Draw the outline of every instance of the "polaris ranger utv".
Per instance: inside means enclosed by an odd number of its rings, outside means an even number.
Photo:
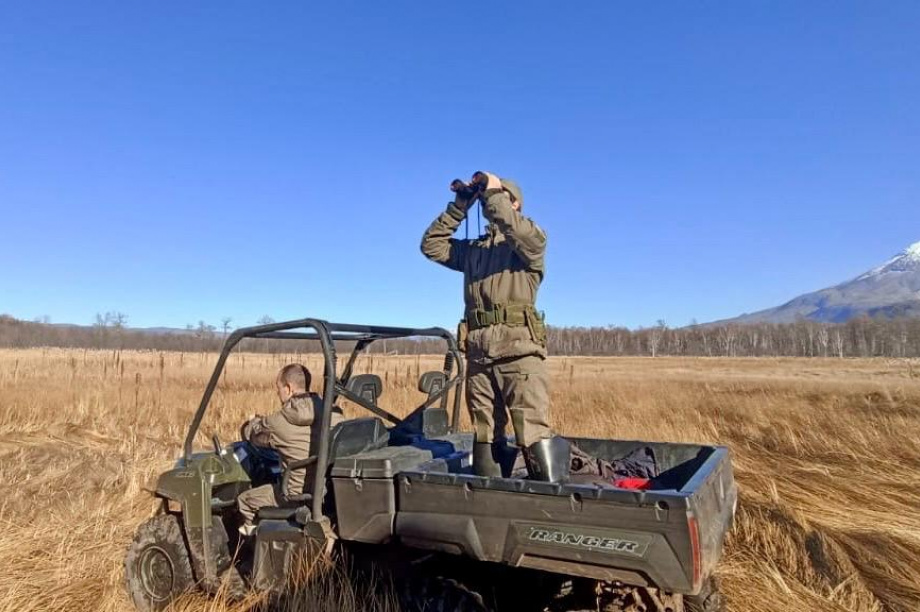
[[[458,431],[464,365],[454,337],[442,328],[416,329],[328,323],[314,318],[239,329],[228,337],[184,441],[184,451],[176,466],[159,477],[154,494],[163,501],[158,514],[140,526],[125,558],[127,591],[140,612],[160,610],[182,592],[196,588],[215,593],[223,582],[232,591],[276,589],[283,585],[302,556],[329,554],[335,545],[351,550],[388,555],[386,565],[399,574],[405,607],[417,610],[607,610],[671,612],[713,612],[722,608],[712,573],[721,555],[723,538],[732,522],[738,495],[726,447],[594,439],[571,439],[580,448],[596,457],[613,461],[644,445],[654,449],[661,471],[645,491],[590,484],[539,482],[520,477],[476,477],[471,464],[472,434]],[[246,338],[318,341],[324,357],[322,421],[314,425],[313,457],[280,470],[277,454],[240,441],[224,447],[215,435],[210,452],[193,452],[193,444],[231,350]],[[374,374],[352,374],[358,355],[374,342],[389,338],[442,338],[447,345],[443,371],[423,373],[418,388],[428,396],[409,416],[401,419],[381,407],[382,383]],[[236,499],[243,490],[269,482],[287,483],[290,470],[312,465],[316,475],[311,490],[284,500],[283,506],[260,509],[252,539],[239,538]],[[342,397],[367,410],[371,415],[331,426],[332,406]],[[511,604],[502,604],[496,584],[518,584]],[[346,342],[354,347],[339,373],[336,353]]]

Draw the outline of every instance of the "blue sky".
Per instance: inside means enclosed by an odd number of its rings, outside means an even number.
[[[47,2],[35,0],[0,6],[0,311],[24,318],[46,315],[56,322],[90,323],[97,312],[122,311],[133,326],[176,325],[232,317],[234,325],[311,315],[341,321],[451,326],[461,313],[461,277],[424,260],[417,245],[424,229],[449,201],[448,182],[480,168],[517,179],[524,189],[528,212],[549,233],[548,271],[539,302],[553,324],[681,325],[749,312],[857,275],[920,238],[920,2],[588,2],[448,3],[398,2]]]

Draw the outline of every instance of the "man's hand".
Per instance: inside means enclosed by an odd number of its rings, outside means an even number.
[[[479,186],[480,190],[501,189],[502,186],[500,179],[492,173],[478,171],[473,174],[472,180],[472,184]]]
[[[261,419],[261,416],[253,414],[245,421],[244,421],[240,427],[240,440],[249,441],[253,433],[253,429],[256,425],[257,420]]]
[[[468,185],[458,178],[451,182],[450,188],[456,195],[454,204],[464,212],[466,212],[479,194],[479,188],[474,185]]]

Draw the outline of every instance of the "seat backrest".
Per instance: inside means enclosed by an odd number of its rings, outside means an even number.
[[[351,377],[346,386],[349,392],[360,397],[376,407],[378,399],[382,393],[382,382],[379,376],[372,374],[359,374]]]
[[[345,457],[380,448],[387,446],[389,439],[389,433],[381,420],[375,416],[344,421],[336,425],[331,432],[330,457],[330,463],[338,458]]]
[[[443,390],[446,385],[446,377],[444,373],[439,371],[430,371],[421,375],[418,386],[418,390],[432,398]]]
[[[446,395],[438,402],[426,408],[417,417],[414,424],[427,437],[434,437],[446,435],[449,430],[449,417],[446,409],[447,401]],[[431,371],[421,375],[418,387],[421,392],[428,395],[428,401],[432,400],[446,388],[447,378],[443,371]]]

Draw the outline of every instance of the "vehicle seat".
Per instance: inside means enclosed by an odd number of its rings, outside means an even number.
[[[424,410],[421,416],[421,430],[426,437],[435,437],[449,434],[449,417],[446,408],[446,401],[442,400]],[[429,400],[433,400],[446,387],[447,378],[443,371],[431,371],[421,375],[418,386],[419,391],[426,394]]]
[[[329,463],[330,467],[336,459],[386,447],[389,440],[389,433],[381,420],[375,417],[369,417],[345,421],[336,425],[331,431]],[[308,510],[304,506],[309,504],[310,499],[295,499],[280,507],[270,506],[260,508],[256,511],[258,520],[287,520],[296,519],[299,511],[303,514],[304,509],[309,514]]]
[[[422,374],[419,380],[418,387],[419,391],[426,394],[431,398],[442,390],[446,385],[446,377],[444,373],[440,371],[430,371]]]
[[[382,392],[382,382],[379,376],[372,374],[359,374],[351,377],[346,386],[347,390],[355,395],[360,397],[374,406],[378,406],[378,400]]]
[[[290,507],[263,507],[258,509],[256,514],[257,520],[288,520],[296,518],[296,516],[301,507],[298,506],[294,506]]]

